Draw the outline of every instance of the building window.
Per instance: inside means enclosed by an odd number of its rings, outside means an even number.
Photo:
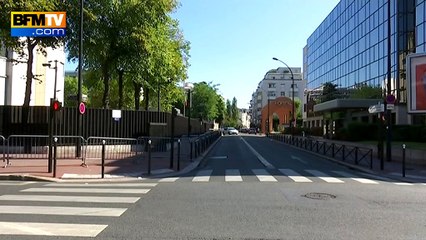
[[[268,91],[268,97],[275,97],[276,96],[275,91]]]
[[[275,83],[269,83],[268,86],[270,88],[275,88]],[[275,79],[275,77],[272,78]]]
[[[281,96],[285,96],[285,92],[281,92],[280,95]]]

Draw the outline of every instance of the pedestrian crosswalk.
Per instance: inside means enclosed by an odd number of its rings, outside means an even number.
[[[146,180],[160,183],[183,182],[203,183],[210,182],[251,182],[255,181],[262,182],[269,182],[273,183],[282,182],[307,183],[314,183],[318,182],[334,184],[353,183],[372,185],[376,185],[386,180],[379,177],[369,176],[357,176],[349,172],[343,171],[321,171],[313,169],[305,169],[301,170],[287,169],[283,168],[283,169],[228,169],[221,170],[215,169],[203,169],[181,177],[172,177],[155,179],[144,179]],[[392,182],[391,178],[387,180]]]
[[[109,226],[106,219],[121,217],[131,205],[135,203],[145,194],[159,183],[146,183],[138,182],[136,183],[48,183],[41,186],[25,188],[16,194],[12,194],[0,195],[0,235],[8,235],[12,236],[16,235],[49,236],[76,237],[95,237]],[[42,221],[27,221],[26,216],[35,216],[54,216],[54,220]],[[95,224],[84,222],[84,217],[91,217],[100,220]],[[23,217],[24,221],[7,221],[11,215]],[[81,223],[75,220],[81,218]],[[58,223],[53,221],[58,219]]]

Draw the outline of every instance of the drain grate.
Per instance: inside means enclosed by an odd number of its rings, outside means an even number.
[[[336,196],[331,194],[325,193],[308,193],[304,195],[301,196],[311,199],[322,200],[327,200],[336,198]]]

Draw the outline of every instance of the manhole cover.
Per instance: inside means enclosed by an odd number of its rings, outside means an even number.
[[[304,195],[302,195],[302,196],[307,198],[319,200],[325,200],[332,199],[336,198],[336,196],[331,194],[325,193],[308,193]]]

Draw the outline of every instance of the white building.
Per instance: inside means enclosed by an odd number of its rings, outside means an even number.
[[[247,109],[241,108],[243,109],[239,109],[239,122],[241,126],[241,127],[246,128],[250,128],[251,118],[249,111],[249,109]]]
[[[64,96],[64,65],[61,63],[65,63],[65,51],[63,46],[55,49],[47,48],[45,50],[47,54],[45,56],[37,50],[38,46],[34,49],[34,59],[32,67],[33,74],[37,79],[32,79],[30,105],[33,106],[49,106],[51,97],[52,99],[54,94],[55,70],[53,68],[55,65],[54,61],[58,59],[57,70],[57,92],[56,96],[59,101],[63,102]],[[4,49],[0,47],[0,105],[11,105],[18,106],[23,105],[25,96],[27,63],[14,63],[10,61],[12,59],[24,61],[28,60],[25,58],[20,60],[18,53]],[[50,60],[51,68],[41,65],[44,63],[49,63]]]
[[[264,77],[259,83],[257,89],[253,92],[252,97],[250,104],[250,110],[252,118],[252,123],[259,126],[261,119],[261,109],[268,104],[268,98],[272,100],[278,97],[287,97],[291,99],[293,95],[293,91],[291,87],[292,81],[292,77],[291,73],[288,68],[284,67],[278,67],[280,68],[270,70],[266,73]],[[306,88],[306,81],[302,80],[302,75],[301,68],[297,68],[291,67],[294,79],[294,97],[295,101],[299,101],[303,104],[304,89]]]

